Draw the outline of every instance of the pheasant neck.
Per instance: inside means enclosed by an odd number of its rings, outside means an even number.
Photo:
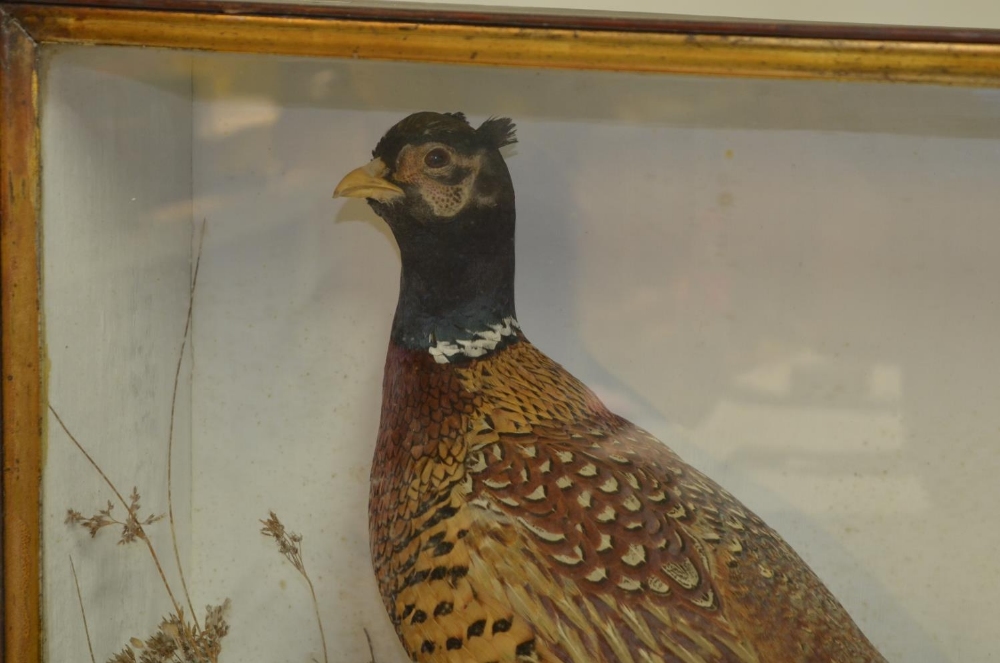
[[[402,264],[399,298],[392,330],[392,341],[405,348],[427,350],[440,363],[456,362],[489,354],[519,337],[514,304],[514,256],[513,215],[497,217],[499,210],[491,210],[493,218],[457,218],[449,222],[427,225],[418,223],[392,224],[400,249]]]

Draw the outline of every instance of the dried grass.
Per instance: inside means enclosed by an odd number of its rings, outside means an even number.
[[[138,542],[144,543],[174,610],[162,619],[156,631],[144,640],[133,636],[122,650],[108,659],[107,663],[217,663],[222,651],[222,640],[230,632],[226,617],[231,601],[227,598],[218,606],[206,606],[202,627],[197,618],[190,596],[178,548],[172,497],[172,467],[176,405],[181,370],[191,330],[194,297],[200,264],[205,228],[203,224],[191,283],[186,320],[174,377],[167,442],[167,513],[140,515],[141,499],[138,487],[134,487],[127,500],[66,424],[51,403],[48,409],[67,436],[109,487],[119,503],[108,500],[106,506],[87,516],[75,509],[67,509],[66,523],[86,530],[93,540],[108,527],[116,526],[121,528],[117,543],[122,546]],[[306,570],[302,555],[302,536],[288,531],[272,510],[267,520],[262,520],[261,533],[274,539],[280,553],[304,579],[309,589],[323,650],[324,663],[329,663],[328,648],[314,585]],[[164,519],[168,520],[173,554],[187,611],[180,603],[165,573],[156,549],[146,532],[146,528]],[[86,613],[75,566],[70,558],[73,576],[92,663],[96,663],[91,642]],[[372,663],[376,663],[370,634],[364,629]],[[120,504],[125,514],[119,517],[114,510]]]
[[[127,500],[66,424],[55,408],[50,403],[49,410],[67,436],[106,483],[124,509],[124,515],[121,519],[114,514],[115,502],[108,500],[107,505],[88,517],[75,509],[68,509],[66,523],[85,528],[93,539],[108,526],[121,526],[118,545],[144,542],[174,610],[163,618],[156,632],[144,640],[133,637],[119,653],[108,659],[108,663],[216,663],[222,651],[222,639],[228,634],[229,626],[225,618],[230,605],[228,597],[220,606],[206,606],[203,628],[198,621],[190,597],[178,549],[172,498],[172,463],[175,417],[180,371],[190,334],[194,297],[200,265],[205,228],[203,224],[190,287],[187,315],[173,385],[167,446],[167,495],[170,536],[183,594],[189,610],[186,614],[165,574],[160,558],[145,528],[162,520],[164,513],[140,517],[141,495],[135,486]],[[76,585],[92,660],[94,659],[82,596],[77,581]],[[73,565],[74,580],[77,571]]]
[[[269,519],[260,521],[263,526],[261,533],[274,539],[278,545],[279,553],[287,559],[305,580],[310,591],[314,611],[320,635],[325,663],[329,663],[328,650],[317,598],[313,584],[307,572],[302,558],[301,545],[303,538],[300,534],[288,532],[274,511],[269,511]]]

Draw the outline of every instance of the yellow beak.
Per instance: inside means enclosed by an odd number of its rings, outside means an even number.
[[[402,189],[383,178],[389,169],[381,159],[375,159],[365,166],[356,169],[347,174],[336,187],[333,196],[338,197],[364,198],[386,202],[405,195]]]

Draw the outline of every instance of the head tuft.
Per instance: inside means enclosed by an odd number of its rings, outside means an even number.
[[[487,119],[476,131],[482,142],[495,149],[499,149],[503,147],[517,142],[515,131],[515,125],[511,118],[497,117]]]
[[[374,158],[379,158],[391,165],[405,145],[432,142],[441,142],[462,150],[474,151],[485,147],[495,149],[516,142],[513,122],[508,118],[489,118],[478,129],[474,129],[468,122],[463,112],[440,113],[425,111],[409,115],[390,128],[378,143],[372,153]]]

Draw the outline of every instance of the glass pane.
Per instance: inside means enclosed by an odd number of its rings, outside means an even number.
[[[519,143],[504,150],[518,196],[518,314],[528,338],[593,388],[612,409],[645,427],[755,510],[805,558],[889,660],[932,663],[987,660],[993,644],[987,634],[1000,608],[1000,579],[990,571],[1000,539],[993,512],[998,499],[1000,363],[1000,224],[1000,91],[943,87],[718,79],[203,54],[147,49],[46,47],[43,87],[43,295],[51,406],[44,480],[44,582],[47,661],[84,660],[88,634],[98,661],[156,633],[164,616],[181,608],[206,625],[205,607],[231,602],[220,660],[324,661],[317,616],[306,580],[260,530],[272,510],[290,531],[301,534],[301,561],[314,588],[330,660],[369,661],[368,630],[378,663],[406,660],[382,605],[368,558],[368,480],[380,411],[382,367],[399,284],[399,256],[387,228],[362,201],[330,198],[342,175],[367,162],[379,137],[401,117],[418,110],[464,111],[476,123],[496,114],[516,120]],[[141,498],[140,520],[170,511],[188,591],[177,573],[169,518],[144,525],[172,597],[143,540],[119,546],[126,509],[134,486]],[[123,504],[64,431],[55,414],[122,495]],[[195,264],[199,264],[191,328],[185,331]],[[91,523],[98,536],[66,518],[69,508]],[[172,420],[172,501],[166,494]]]

